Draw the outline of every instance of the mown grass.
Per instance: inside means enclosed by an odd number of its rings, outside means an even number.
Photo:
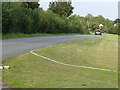
[[[72,67],[70,66],[66,66],[49,61],[39,57],[35,56],[30,53],[26,53],[19,56],[14,57],[4,61],[2,65],[8,65],[12,67],[10,70],[3,70],[3,80],[9,84],[7,85],[9,85],[16,88],[117,88],[118,86],[118,76],[117,72],[112,72],[97,70],[81,68]],[[37,53],[58,61],[69,64],[83,66],[81,65],[88,66],[98,67],[110,69],[117,70],[118,66],[117,65],[118,61],[117,50],[118,46],[117,43],[117,36],[109,35],[105,36],[101,36],[104,38],[99,37],[97,38],[92,38],[80,40],[64,44],[56,45],[52,47],[45,48],[35,51]]]
[[[112,69],[116,69],[114,70],[118,69],[118,42],[117,35],[107,35],[105,36],[92,38],[80,40],[64,44],[62,44],[47,48],[44,48],[40,50],[36,51],[36,53],[37,53],[44,56],[48,57],[55,60],[69,64],[80,65],[90,66],[103,68]]]
[[[49,34],[41,33],[29,34],[15,33],[12,33],[8,34],[2,35],[2,37],[0,37],[0,39],[5,39],[18,38],[31,37],[43,36],[47,36],[60,35],[79,35],[79,33],[73,33],[65,34],[67,33],[54,34]]]

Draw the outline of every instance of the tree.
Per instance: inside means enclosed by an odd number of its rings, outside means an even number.
[[[93,14],[88,14],[85,18],[88,29],[89,31],[90,27],[90,23],[91,25],[90,21],[93,16],[91,15]]]
[[[3,32],[4,34],[11,33],[22,33],[26,34],[39,33],[88,33],[87,29],[86,31],[86,26],[84,21],[84,17],[78,16],[80,15],[75,15],[68,17],[62,16],[58,14],[54,13],[53,12],[53,11],[49,9],[45,11],[41,8],[32,9],[27,7],[23,7],[23,2],[15,2],[17,3],[10,2],[12,3],[6,2],[8,3],[3,3],[3,11],[2,15],[3,27]],[[63,4],[65,3],[63,2],[62,2]]]
[[[32,33],[32,32],[33,18],[32,20],[31,16],[34,11],[33,10],[22,7],[21,7],[17,9],[15,9],[12,13],[12,17],[13,15],[12,19],[13,23],[12,27],[13,25],[12,29],[12,33],[21,33],[28,34]]]
[[[53,3],[53,1],[49,3],[49,9],[53,11],[55,13],[60,15],[61,16],[66,16],[66,17],[70,16],[73,12],[74,7],[72,7],[72,5],[70,4],[72,4],[70,0],[66,1],[68,0],[57,0],[59,1],[54,1]]]
[[[119,23],[120,23],[120,19],[119,18],[114,20],[114,24]]]
[[[86,14],[86,17],[89,21],[91,17],[92,19],[93,15],[92,14],[88,14],[87,16]]]
[[[26,8],[31,8],[32,9],[39,8],[39,6],[38,2],[22,2],[22,4],[21,5]]]
[[[20,8],[20,3],[16,2],[3,2],[2,5],[2,33],[5,34],[6,33],[10,33],[11,31],[12,26],[13,22],[12,17],[13,17],[12,14],[14,10]]]

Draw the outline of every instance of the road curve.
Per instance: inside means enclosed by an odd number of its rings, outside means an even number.
[[[83,39],[85,38],[98,37],[98,35],[63,35],[59,36],[45,36],[37,37],[25,38],[9,39],[2,40],[2,60],[4,60],[11,57],[16,56],[18,55],[32,50],[35,49],[41,48],[49,46],[63,43],[72,41],[77,40]]]
[[[72,41],[77,40],[83,39],[86,38],[97,37],[99,36],[91,35],[63,35],[61,36],[43,36],[39,37],[23,38],[11,39],[1,40],[0,42],[2,42],[2,60],[4,60],[11,57],[16,56],[18,55],[32,50],[35,49],[41,48],[49,46],[63,43]],[[10,90],[10,88],[7,84],[1,81],[0,82],[1,84],[2,82],[2,88],[9,88]],[[13,90],[15,89],[11,89],[12,90]]]

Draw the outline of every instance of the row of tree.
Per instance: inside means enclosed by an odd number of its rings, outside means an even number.
[[[2,19],[3,17],[2,21],[3,31],[2,29],[3,34],[12,33],[22,33],[26,34],[39,33],[88,33],[88,31],[84,29],[80,23],[66,17],[71,16],[73,8],[70,1],[67,1],[65,2],[57,3],[59,2],[50,3],[50,5],[49,9],[45,11],[41,8],[40,9],[38,3],[30,2],[6,2],[2,4]],[[60,10],[61,13],[58,12],[60,7],[63,7]],[[69,8],[69,12],[68,10]],[[61,11],[62,9],[62,13]],[[55,7],[56,6],[58,7]]]
[[[119,18],[113,21],[115,22],[112,24],[114,24],[113,28],[112,26],[108,33],[115,34],[116,34],[120,35],[120,19]]]
[[[116,34],[120,34],[120,31],[118,27],[120,22],[119,20],[120,20],[120,19],[115,19],[117,20],[113,21],[108,19],[106,19],[102,16],[101,15],[94,17],[92,15],[88,14],[86,17],[88,18],[86,18],[89,23],[89,27],[91,31],[95,31],[98,27],[99,28],[100,23],[101,24],[104,25],[100,28],[103,32],[107,33]]]
[[[2,30],[3,34],[12,33],[22,33],[26,34],[39,33],[79,33],[83,34],[84,33],[89,33],[90,31],[94,31],[99,28],[99,24],[103,24],[104,26],[102,29],[104,32],[109,33],[119,34],[118,29],[118,19],[114,21],[114,22],[108,19],[106,19],[102,16],[97,16],[95,17],[91,15],[93,14],[89,14],[85,17],[82,17],[78,15],[71,15],[73,12],[74,7],[72,6],[71,1],[67,0],[68,1],[64,0],[59,0],[57,1],[51,2],[50,1],[48,10],[45,11],[41,8],[39,8],[39,4],[36,2],[4,2],[2,5]],[[117,25],[114,25],[115,24]]]

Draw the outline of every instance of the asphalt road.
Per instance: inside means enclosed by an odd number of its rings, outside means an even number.
[[[32,50],[35,49],[41,48],[49,46],[63,43],[72,41],[77,40],[83,39],[87,38],[98,37],[97,35],[64,35],[60,36],[45,36],[39,37],[23,38],[11,39],[1,40],[0,42],[2,42],[2,60],[4,60],[11,57],[16,56],[18,55]],[[3,89],[5,88],[9,88],[10,90],[14,90],[15,89],[10,89],[10,88],[8,85],[0,80],[0,83],[2,83],[2,87]]]
[[[2,40],[2,60],[4,60],[11,57],[16,56],[18,55],[32,50],[35,49],[41,48],[49,46],[63,43],[72,41],[77,40],[83,39],[85,38],[98,37],[98,35],[64,35],[60,36],[44,36],[38,37],[24,38],[10,39]]]

